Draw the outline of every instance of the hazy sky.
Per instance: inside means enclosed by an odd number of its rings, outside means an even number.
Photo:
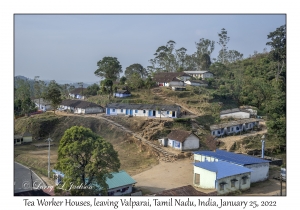
[[[20,75],[32,78],[39,75],[41,80],[52,80],[70,82],[97,82],[101,79],[95,76],[94,72],[97,68],[97,62],[106,56],[117,57],[124,71],[130,64],[139,63],[145,67],[150,65],[149,60],[153,58],[157,48],[172,40],[176,42],[175,49],[186,47],[188,55],[196,51],[195,42],[202,38],[218,41],[218,34],[222,28],[226,29],[230,38],[228,49],[236,50],[244,54],[244,59],[255,51],[262,52],[264,48],[270,49],[266,46],[268,34],[287,22],[284,14],[270,15],[181,15],[22,15],[14,14],[14,72],[15,76]],[[212,58],[216,58],[221,47],[217,43]]]

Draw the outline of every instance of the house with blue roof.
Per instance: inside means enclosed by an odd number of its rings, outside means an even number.
[[[108,195],[111,196],[118,196],[130,194],[132,192],[134,184],[136,184],[136,181],[126,172],[122,170],[120,171],[111,173],[112,177],[113,178],[108,178],[107,177],[106,182],[108,185]],[[61,172],[53,169],[52,172],[54,173],[55,183],[57,185],[62,184],[63,178],[64,178],[64,174]],[[101,188],[100,186],[96,185],[96,187]]]
[[[194,162],[194,171],[193,182],[194,186],[199,187],[206,189],[216,189],[218,195],[223,195],[239,190],[243,191],[249,189],[250,187],[251,170],[245,167],[224,161],[220,161],[212,162],[204,161],[206,162]]]
[[[223,161],[242,166],[252,170],[251,175],[251,180],[250,178],[251,183],[253,183],[261,181],[268,179],[269,173],[269,160],[264,159],[252,156],[230,152],[223,150],[218,150],[214,151],[198,151],[194,152],[194,162],[212,162]]]

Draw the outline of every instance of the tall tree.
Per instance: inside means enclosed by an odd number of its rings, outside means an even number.
[[[273,32],[272,32],[268,35],[268,39],[271,39],[271,41],[265,44],[271,46],[271,49],[270,54],[272,58],[276,61],[277,61],[277,70],[275,78],[277,82],[280,76],[283,76],[285,80],[286,76],[285,74],[286,58],[286,25],[282,25],[282,26],[278,28]],[[284,73],[283,74],[283,75],[280,74]]]
[[[176,70],[176,61],[175,56],[173,53],[176,42],[172,40],[169,40],[166,45],[158,47],[155,54],[153,54],[157,57],[155,57],[155,61],[163,71],[168,72],[175,72]]]
[[[136,73],[137,74],[141,77],[139,78],[146,78],[148,74],[146,70],[141,64],[136,63],[131,65],[126,68],[125,73],[126,78],[130,78],[132,75]]]
[[[116,57],[104,57],[103,59],[98,61],[97,63],[98,69],[93,73],[97,76],[103,78],[109,79],[113,81],[116,81],[122,71],[122,67],[120,64],[120,63]]]
[[[183,71],[185,69],[186,53],[187,49],[183,47],[182,47],[179,49],[175,50],[176,54],[176,59],[177,67],[178,65],[177,71]],[[181,69],[183,70],[178,70]]]
[[[103,192],[107,192],[108,186],[106,182],[106,178],[111,178],[111,172],[117,172],[120,167],[120,163],[117,152],[114,149],[112,144],[106,141],[100,136],[94,133],[91,129],[80,126],[74,126],[67,130],[66,130],[60,141],[58,151],[58,159],[55,168],[63,172],[65,176],[63,180],[64,185],[68,190],[71,185],[78,186],[83,185],[89,189],[79,190],[75,189],[71,190],[71,195],[94,195],[99,194],[99,188],[94,188],[99,185]]]
[[[195,41],[197,51],[194,54],[194,55],[198,70],[202,69],[203,70],[208,69],[211,64],[210,54],[214,51],[215,46],[215,42],[208,39],[201,38],[198,43],[196,42]]]
[[[222,59],[222,63],[224,63],[227,55],[227,43],[229,42],[230,38],[229,36],[228,38],[227,32],[225,28],[222,28],[221,31],[221,33],[218,33],[219,39],[219,41],[217,42],[222,48],[219,53],[219,60],[220,58]]]
[[[54,110],[54,115],[55,113],[55,111],[62,101],[61,94],[60,86],[54,81],[56,80],[51,80],[47,88],[47,92],[44,94],[43,98],[51,102],[51,105]]]

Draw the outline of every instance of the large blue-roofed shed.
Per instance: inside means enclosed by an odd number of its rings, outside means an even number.
[[[193,180],[194,186],[209,189],[216,189],[219,196],[220,195],[227,194],[239,190],[245,190],[250,188],[250,182],[251,174],[252,170],[242,166],[227,162],[223,161],[211,162],[205,161],[207,162],[194,162],[194,173]]]
[[[251,170],[252,170],[251,175],[251,183],[262,181],[268,179],[269,171],[269,160],[267,160],[260,158],[252,156],[230,152],[223,150],[218,150],[214,151],[198,151],[194,152],[194,161],[197,162],[203,162],[207,161],[210,162],[219,161],[223,161],[231,163],[238,165],[243,166]]]

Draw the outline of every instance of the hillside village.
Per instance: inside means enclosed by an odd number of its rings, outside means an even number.
[[[67,129],[77,126],[86,126],[111,143],[120,156],[120,170],[111,172],[112,178],[105,179],[108,186],[107,196],[132,195],[151,195],[188,196],[237,195],[250,193],[251,189],[267,183],[278,188],[280,181],[275,182],[273,178],[279,176],[281,168],[286,168],[285,109],[285,99],[278,100],[278,93],[285,94],[285,81],[278,79],[285,76],[285,72],[277,73],[270,71],[259,77],[254,73],[258,70],[263,71],[272,60],[266,52],[247,59],[234,61],[225,65],[217,62],[209,66],[208,70],[169,71],[169,66],[163,71],[156,71],[146,77],[139,76],[133,68],[125,72],[126,77],[119,78],[112,76],[101,81],[100,85],[94,84],[87,88],[60,86],[54,80],[47,86],[42,86],[42,81],[37,78],[34,82],[35,87],[28,85],[28,91],[31,87],[36,93],[31,97],[15,100],[15,134],[14,138],[15,152],[15,160],[25,165],[35,168],[49,183],[61,184],[65,177],[64,172],[54,169],[61,139]],[[36,154],[46,154],[49,144],[43,141],[51,138],[55,139],[51,144],[52,148],[51,156],[56,157],[51,160],[51,178],[46,176],[45,168],[46,160],[35,163]],[[172,176],[165,171],[169,165],[185,168],[184,172],[178,169],[167,182],[163,177]],[[26,86],[25,82],[19,80],[15,91],[17,96],[23,95],[17,91]],[[95,75],[106,74],[99,63]],[[240,66],[246,66],[242,78]],[[105,57],[102,61],[107,59],[111,62],[116,58]],[[152,180],[154,172],[160,180]],[[275,191],[269,191],[267,195],[275,195]],[[160,172],[154,171],[161,166]],[[102,188],[97,183],[95,187]]]

